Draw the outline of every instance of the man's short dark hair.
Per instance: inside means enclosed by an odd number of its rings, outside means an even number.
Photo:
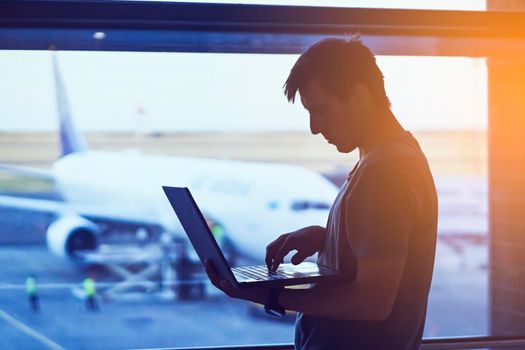
[[[383,75],[377,64],[374,56],[368,47],[361,42],[358,36],[354,35],[351,39],[330,38],[324,39],[314,44],[301,55],[293,67],[284,85],[284,92],[290,102],[294,102],[297,91],[305,86],[314,78],[327,93],[345,100],[348,96],[354,84],[360,83],[366,86],[378,107],[390,107],[390,102],[385,92]]]

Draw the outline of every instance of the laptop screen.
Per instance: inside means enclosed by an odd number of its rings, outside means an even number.
[[[188,188],[162,186],[164,191],[183,227],[191,243],[203,264],[207,260],[211,260],[222,277],[227,278],[233,283],[234,279],[230,266],[221,251],[216,239],[210,229],[206,220],[202,214]],[[215,227],[217,236],[220,228]]]

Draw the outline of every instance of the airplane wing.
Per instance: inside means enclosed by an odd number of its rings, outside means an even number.
[[[49,171],[33,168],[22,166],[7,164],[0,163],[0,171],[5,171],[13,174],[20,175],[32,178],[41,179],[43,180],[54,181],[54,178],[51,172]]]
[[[2,230],[3,240],[15,243],[25,242],[44,243],[54,255],[73,260],[83,260],[78,252],[98,250],[102,244],[122,244],[156,242],[161,238],[163,233],[169,232],[176,241],[181,240],[180,232],[173,232],[173,228],[169,228],[164,225],[157,218],[148,217],[143,213],[135,212],[123,207],[119,208],[80,203],[71,203],[59,200],[53,200],[0,194],[0,213],[4,226]],[[35,218],[35,225],[28,226],[28,221],[31,217]]]
[[[129,208],[103,206],[98,204],[73,203],[62,200],[61,195],[55,191],[54,185],[44,187],[46,189],[38,189],[30,192],[7,188],[0,189],[0,209],[5,208],[17,209],[28,212],[54,214],[58,217],[61,216],[75,214],[96,222],[118,224],[143,225],[160,226],[159,221]],[[51,171],[22,166],[0,163],[0,174],[6,174],[13,175],[13,179],[20,178],[24,178],[37,181],[41,180],[53,185],[55,182],[55,178]]]
[[[25,196],[0,195],[0,211],[3,208],[17,209],[31,213],[41,213],[54,214],[57,218],[62,216],[71,215],[78,215],[97,224],[114,227],[118,226],[139,227],[143,227],[162,228],[162,224],[154,218],[148,217],[138,212],[131,212],[126,208],[107,207],[99,205],[95,205],[79,203],[71,203],[59,200],[54,200],[24,197]]]

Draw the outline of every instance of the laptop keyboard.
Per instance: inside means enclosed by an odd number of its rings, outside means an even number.
[[[233,269],[235,273],[249,279],[261,280],[287,279],[293,277],[297,277],[297,273],[287,273],[278,269],[275,271],[269,271],[265,265],[259,266],[252,266],[238,267]]]

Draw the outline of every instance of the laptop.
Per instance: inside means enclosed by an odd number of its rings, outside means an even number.
[[[164,191],[183,227],[192,245],[203,264],[208,260],[212,261],[220,276],[239,288],[265,287],[274,288],[281,288],[285,286],[315,283],[323,283],[340,280],[339,275],[336,270],[321,266],[311,262],[305,262],[295,265],[289,263],[280,265],[276,271],[269,271],[266,265],[236,267],[232,268],[228,263],[188,188],[162,186]]]

